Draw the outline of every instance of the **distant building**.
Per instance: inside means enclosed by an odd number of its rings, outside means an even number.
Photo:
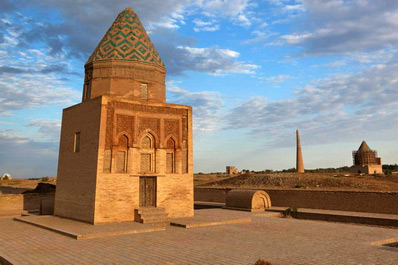
[[[382,168],[381,158],[377,157],[377,151],[371,150],[365,141],[363,141],[357,151],[353,151],[353,161],[354,165],[350,168],[350,172],[355,173],[374,174],[378,174],[383,173]]]
[[[12,178],[10,174],[8,173],[3,174],[0,178],[0,180],[11,180]]]
[[[227,166],[226,169],[226,173],[229,175],[238,174],[239,172],[237,168],[233,166]]]

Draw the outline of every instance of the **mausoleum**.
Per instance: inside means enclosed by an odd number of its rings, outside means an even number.
[[[166,103],[165,79],[166,69],[157,51],[136,14],[130,7],[119,14],[86,63],[82,102],[63,110],[55,204],[55,215],[96,224],[110,222],[133,221],[147,222],[161,221],[167,217],[188,217],[193,215],[193,167],[192,134],[192,107]]]

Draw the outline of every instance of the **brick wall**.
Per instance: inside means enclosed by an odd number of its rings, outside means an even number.
[[[0,211],[4,210],[8,211],[9,210],[39,210],[40,206],[40,203],[41,199],[49,199],[54,198],[55,194],[1,194],[0,197]]]
[[[348,191],[322,191],[300,190],[282,190],[264,189],[271,197],[272,206],[281,206],[302,208],[323,209],[349,211],[368,212],[392,214],[398,214],[398,192],[370,192]],[[195,188],[194,197],[196,201],[219,202],[225,203],[227,193],[232,189],[220,188]]]

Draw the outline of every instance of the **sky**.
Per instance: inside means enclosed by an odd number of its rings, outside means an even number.
[[[62,109],[81,102],[85,62],[119,13],[128,7],[133,8],[142,22],[166,66],[167,72],[166,82],[167,102],[192,105],[194,114],[194,172],[223,172],[228,164],[242,169],[260,170],[269,169],[277,170],[295,167],[295,130],[299,128],[305,168],[352,166],[352,152],[365,140],[371,148],[377,150],[384,164],[398,164],[398,0],[355,0],[156,0],[73,0],[0,0],[0,174],[7,172],[18,178],[56,176]]]

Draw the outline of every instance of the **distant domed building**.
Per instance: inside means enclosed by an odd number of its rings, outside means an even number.
[[[0,180],[11,180],[12,178],[10,174],[8,173],[6,173],[1,176],[3,177],[0,177]]]
[[[354,165],[349,169],[353,173],[376,174],[383,173],[382,168],[381,158],[377,157],[377,151],[373,150],[372,151],[364,140],[357,151],[353,151],[353,161]]]

